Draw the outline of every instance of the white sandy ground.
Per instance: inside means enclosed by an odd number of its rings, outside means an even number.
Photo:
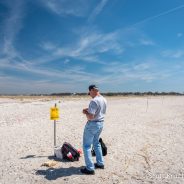
[[[77,148],[82,148],[82,139],[83,129],[86,121],[85,117],[81,112],[83,108],[87,107],[90,98],[84,98],[80,97],[76,98],[60,98],[56,99],[50,98],[0,98],[0,184],[17,184],[68,183],[72,184],[95,183],[113,184],[120,183],[126,184],[153,183],[160,184],[169,183],[171,184],[184,183],[184,97],[168,96],[161,96],[157,97],[108,97],[108,109],[104,126],[102,137],[108,148],[108,154],[105,158],[105,170],[96,170],[94,176],[88,176],[81,174],[79,170],[84,164],[84,159],[83,154],[79,162],[72,162],[60,161],[54,168],[50,168],[40,165],[45,162],[53,159],[53,121],[50,120],[50,107],[54,106],[55,101],[60,109],[61,117],[57,124],[57,145],[62,145],[64,141],[68,141]]]

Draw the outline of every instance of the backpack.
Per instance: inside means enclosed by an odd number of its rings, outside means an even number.
[[[102,151],[102,155],[105,156],[107,155],[107,148],[105,144],[102,139],[101,137],[99,140],[99,141],[101,145]],[[94,149],[94,147],[92,147],[91,154],[92,152],[92,156],[96,156]]]
[[[64,159],[66,159],[70,161],[78,161],[80,156],[80,152],[76,149],[69,143],[68,142],[64,142],[64,143],[61,149],[62,154]]]

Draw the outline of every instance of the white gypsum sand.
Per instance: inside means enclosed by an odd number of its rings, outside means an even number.
[[[106,184],[119,183],[123,183],[127,184],[132,183],[161,183],[184,183],[184,101],[184,97],[180,96],[159,96],[157,97],[149,96],[147,97],[107,97],[108,107],[103,132],[101,136],[108,147],[108,154],[105,158],[105,170],[96,170],[95,176],[87,176],[80,173],[80,167],[84,165],[84,159],[83,154],[78,162],[73,162],[59,161],[52,167],[41,166],[46,162],[53,160],[54,130],[53,123],[50,119],[50,109],[56,102],[60,110],[60,119],[57,123],[57,145],[62,145],[65,140],[77,148],[82,149],[82,135],[86,119],[81,110],[88,105],[90,97],[73,97],[63,98],[39,97],[35,98],[31,97],[24,98],[14,97],[16,98],[8,97],[0,98],[0,138],[1,142],[0,147],[0,184],[51,183],[79,183],[102,183]]]

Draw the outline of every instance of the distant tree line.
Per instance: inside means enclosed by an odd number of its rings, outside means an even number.
[[[169,95],[180,96],[184,96],[184,91],[183,93],[173,92],[108,92],[104,93],[101,93],[102,95],[107,96],[148,96],[146,95],[153,96],[164,96]],[[60,93],[44,94],[26,94],[22,95],[14,94],[10,95],[2,94],[0,96],[86,96],[89,94],[85,93],[77,93],[63,92],[65,93]]]
[[[107,93],[103,93],[103,95],[110,96],[148,96],[146,95],[155,96],[160,96],[171,95],[180,96],[184,95],[184,93],[172,92],[121,92],[115,93],[109,92]]]
[[[144,96],[148,95],[155,96],[160,96],[171,95],[180,96],[184,95],[184,93],[172,92],[108,92],[106,93],[101,93],[102,95],[107,96]],[[84,96],[88,94],[86,93],[53,93],[49,95],[53,96]]]

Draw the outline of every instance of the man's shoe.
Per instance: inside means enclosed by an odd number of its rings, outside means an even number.
[[[86,168],[84,168],[80,170],[83,174],[94,175],[95,173],[93,170],[91,171]]]
[[[94,165],[96,169],[100,168],[98,169],[104,169],[104,165],[101,165],[101,166],[96,163]]]

